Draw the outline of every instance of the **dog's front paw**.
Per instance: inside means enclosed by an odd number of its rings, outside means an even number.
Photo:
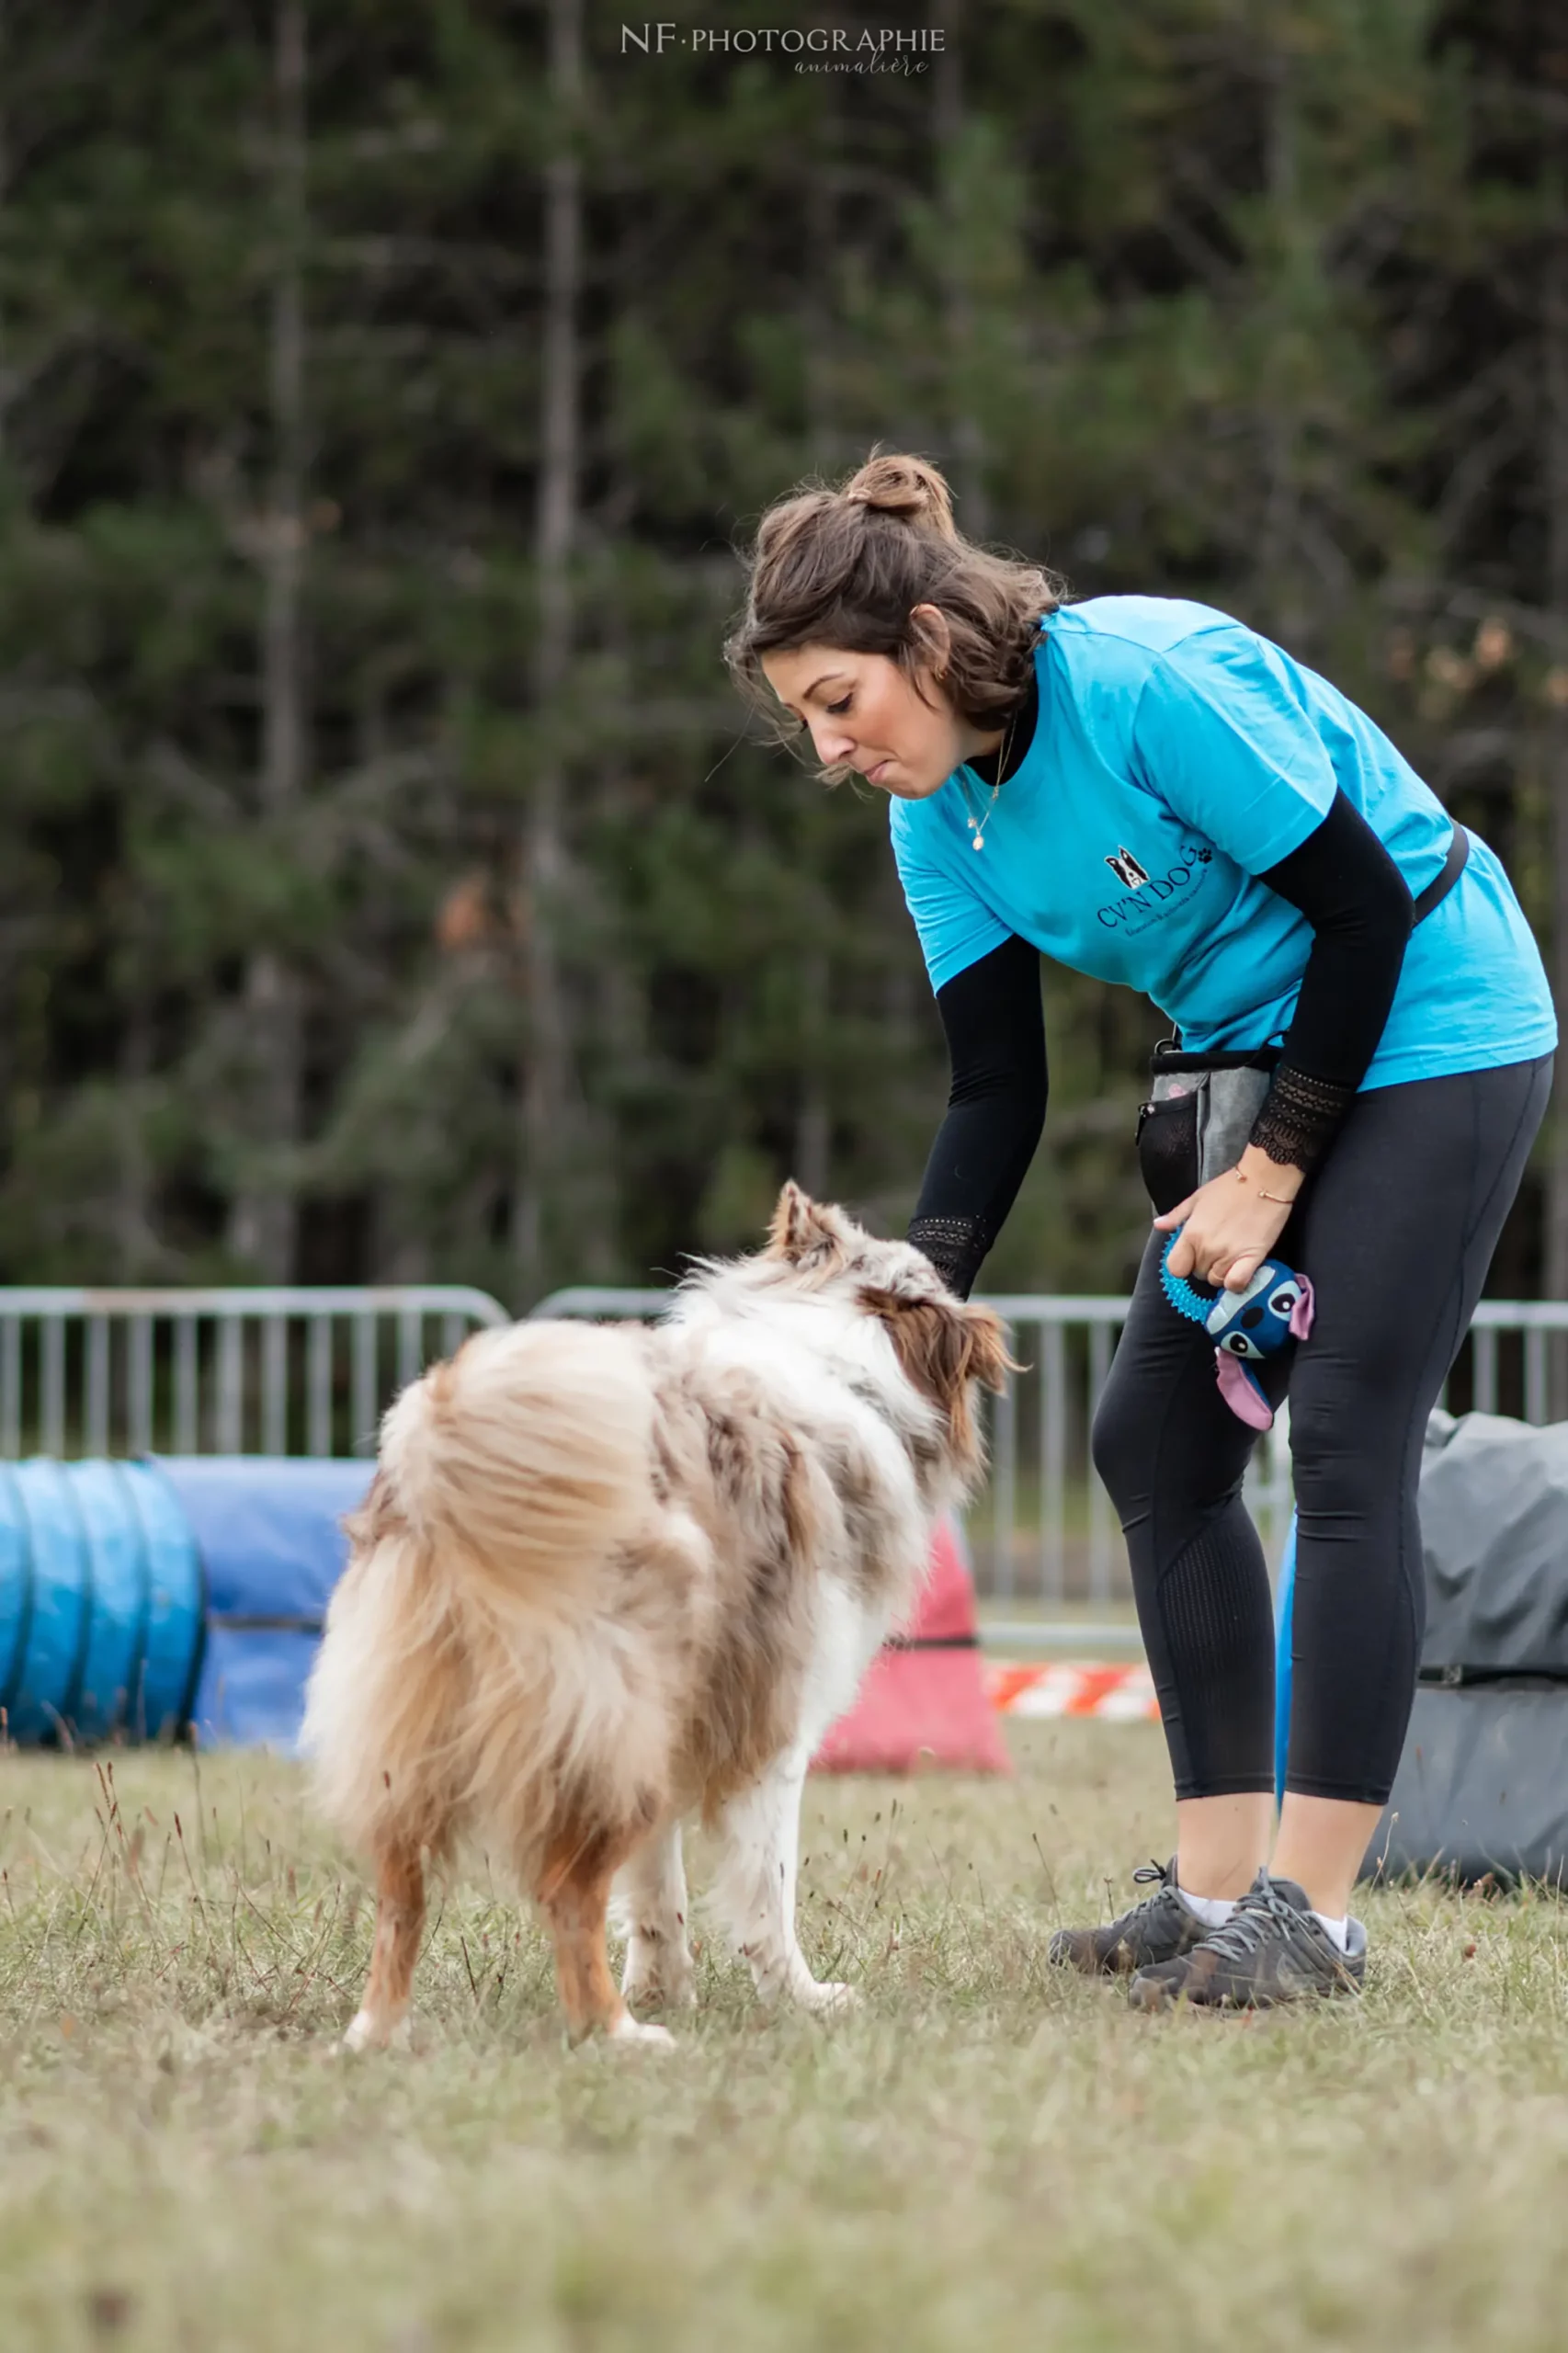
[[[692,1957],[683,1942],[634,1931],[629,1941],[621,1987],[622,1998],[630,2004],[680,2009],[695,2006],[697,1998]]]
[[[820,1982],[808,1979],[795,1989],[795,1999],[804,2007],[817,2015],[843,2014],[860,2006],[861,1997],[855,1988],[844,1983],[828,1981]]]
[[[664,2028],[655,2024],[639,2022],[628,2013],[624,2013],[608,2030],[608,2040],[619,2046],[640,2045],[646,2048],[673,2050],[676,2047],[675,2038]]]
[[[354,2054],[367,2051],[392,2048],[405,2050],[410,2047],[412,2032],[411,2022],[406,2016],[391,2027],[374,2018],[370,2013],[363,2009],[358,2013],[333,2049],[338,2054]]]
[[[696,2006],[697,1995],[694,1972],[688,1962],[683,1971],[650,1969],[642,1972],[628,1968],[621,1988],[623,1998],[640,2008],[653,2006],[674,2010]]]

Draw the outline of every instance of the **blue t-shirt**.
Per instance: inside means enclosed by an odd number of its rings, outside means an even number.
[[[1333,687],[1233,619],[1192,601],[1142,597],[1108,597],[1053,612],[1036,653],[1040,710],[1028,752],[993,805],[991,789],[961,768],[924,801],[892,801],[890,824],[898,869],[935,989],[1017,932],[1068,968],[1142,990],[1176,1023],[1189,1051],[1237,1050],[1277,1042],[1290,1025],[1313,933],[1300,911],[1256,879],[1314,832],[1342,789],[1395,859],[1414,897],[1441,870],[1451,832],[1449,816],[1389,739]],[[1387,1027],[1362,1085],[1370,1087],[1533,1058],[1553,1049],[1557,1028],[1541,956],[1498,858],[1473,835],[1468,865],[1437,911],[1413,932]],[[975,852],[967,815],[983,816],[984,848]]]

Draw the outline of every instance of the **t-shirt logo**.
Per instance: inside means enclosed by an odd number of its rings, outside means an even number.
[[[1134,856],[1123,846],[1119,846],[1117,852],[1105,858],[1104,861],[1113,871],[1123,886],[1131,890],[1136,890],[1147,882],[1150,877]]]

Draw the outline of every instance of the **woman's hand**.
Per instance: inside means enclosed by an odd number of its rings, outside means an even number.
[[[1169,1271],[1177,1278],[1190,1278],[1234,1290],[1244,1290],[1264,1259],[1270,1255],[1289,1220],[1293,1202],[1266,1197],[1287,1181],[1299,1184],[1301,1172],[1266,1164],[1275,1183],[1262,1188],[1245,1164],[1253,1148],[1249,1146],[1241,1165],[1207,1182],[1170,1211],[1153,1220],[1157,1231],[1182,1230],[1168,1260]]]

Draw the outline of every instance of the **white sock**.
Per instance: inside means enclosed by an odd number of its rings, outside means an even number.
[[[1347,1952],[1348,1932],[1348,1916],[1338,1918],[1330,1917],[1319,1912],[1314,1912],[1313,1916],[1327,1933],[1342,1953]]]
[[[1213,1928],[1225,1925],[1235,1908],[1234,1900],[1202,1897],[1190,1893],[1177,1884],[1177,1893],[1181,1901],[1207,1927]]]

